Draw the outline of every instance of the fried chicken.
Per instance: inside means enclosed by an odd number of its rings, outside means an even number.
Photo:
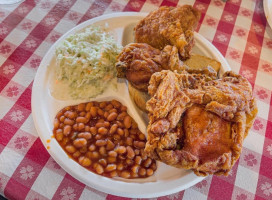
[[[147,44],[143,43],[131,43],[124,47],[122,51],[118,56],[116,65],[117,73],[117,78],[125,78],[136,88],[142,91],[147,91],[148,84],[151,77],[153,73],[158,72],[164,69],[177,70],[179,71],[182,70],[182,65],[180,60],[179,60],[177,48],[169,45],[165,46],[161,52],[159,49],[154,48]]]
[[[179,74],[166,70],[153,74],[148,89],[151,99],[147,102],[146,107],[149,113],[148,137],[145,151],[154,158],[173,166],[188,169],[192,169],[196,175],[203,176],[210,174],[223,175],[227,175],[230,170],[240,156],[242,148],[243,141],[252,125],[257,112],[256,102],[252,95],[252,88],[248,81],[243,77],[232,72],[226,72],[221,79],[215,80],[208,80],[205,75],[183,73]]]
[[[146,17],[139,22],[135,28],[135,41],[139,43],[145,43],[149,44],[153,47],[160,49],[162,49],[167,45],[176,46],[182,59],[186,59],[190,57],[191,50],[194,44],[194,31],[200,18],[200,12],[195,9],[189,5],[183,5],[185,6],[175,8],[163,6],[156,10],[152,12]]]
[[[180,73],[185,70],[189,73],[205,74],[212,79],[217,79],[217,72],[213,68],[208,66],[200,69],[192,69],[184,64],[179,60],[178,51],[176,47],[168,45],[161,51],[158,49],[154,48],[149,45],[145,43],[132,43],[125,46],[122,51],[118,56],[116,65],[117,73],[117,78],[125,78],[136,88],[142,91],[147,92],[149,81],[153,73],[168,69],[172,71],[176,71]]]

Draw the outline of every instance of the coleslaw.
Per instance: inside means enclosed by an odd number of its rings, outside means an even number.
[[[89,98],[94,97],[103,92],[112,79],[116,76],[115,64],[117,55],[120,53],[122,46],[117,44],[117,43],[111,35],[98,26],[90,26],[81,32],[68,36],[56,49],[56,84],[60,81],[67,83],[69,86],[69,92],[74,99],[81,98]]]

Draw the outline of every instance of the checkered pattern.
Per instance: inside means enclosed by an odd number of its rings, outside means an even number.
[[[244,142],[244,146],[241,156],[228,177],[210,176],[194,186],[184,191],[157,199],[161,200],[196,199],[272,199],[272,100],[271,96],[272,86],[272,31],[266,20],[263,9],[262,0],[229,0],[225,3],[221,0],[184,0],[180,1],[174,0],[98,0],[26,0],[18,5],[0,7],[0,160],[0,193],[10,199],[106,199],[110,200],[125,199],[119,197],[106,194],[88,187],[76,180],[64,171],[50,156],[42,144],[34,127],[31,112],[31,95],[32,83],[38,66],[49,47],[62,35],[70,29],[80,23],[91,18],[107,13],[124,11],[149,12],[162,5],[175,6],[183,4],[193,4],[195,8],[203,13],[197,31],[214,44],[226,58],[232,69],[246,77],[252,85],[259,109],[259,113],[251,130]]]

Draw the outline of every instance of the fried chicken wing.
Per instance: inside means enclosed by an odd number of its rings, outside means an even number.
[[[151,77],[153,73],[158,72],[164,69],[177,70],[179,71],[182,70],[182,65],[180,60],[179,60],[177,48],[172,46],[165,46],[161,52],[159,49],[154,48],[147,44],[143,43],[131,43],[124,47],[122,51],[119,55],[117,59],[116,67],[117,71],[117,77],[121,78],[125,78],[136,88],[142,91],[147,91],[148,84]]]
[[[215,80],[209,80],[203,75],[181,73],[180,74],[166,70],[154,74],[151,78],[148,90],[151,98],[146,105],[149,115],[148,136],[145,151],[154,158],[173,166],[188,169],[192,169],[196,175],[203,176],[210,174],[223,175],[227,175],[230,170],[240,156],[244,139],[247,135],[257,113],[257,109],[255,100],[252,96],[252,88],[248,81],[243,77],[232,72],[226,72],[221,79]]]
[[[153,73],[163,70],[167,70],[176,71],[180,73],[184,70],[189,73],[203,74],[212,79],[217,79],[217,72],[213,68],[209,67],[204,67],[200,69],[191,69],[187,66],[183,64],[179,57],[177,48],[169,45],[165,46],[163,50],[156,49],[145,43],[131,43],[124,47],[122,51],[118,56],[116,65],[117,73],[117,78],[125,78],[136,88],[142,91],[147,91],[149,81]]]
[[[167,45],[176,46],[182,59],[186,59],[190,57],[191,50],[194,44],[194,31],[200,18],[200,12],[195,9],[189,5],[183,5],[185,6],[175,8],[163,6],[156,10],[152,12],[146,17],[139,22],[135,28],[135,41],[139,43],[145,43],[149,44],[154,47],[159,49],[163,49]]]

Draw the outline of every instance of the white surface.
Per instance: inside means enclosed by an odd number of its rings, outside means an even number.
[[[11,177],[23,159],[24,157],[22,154],[18,153],[12,149],[5,147],[3,151],[1,152],[0,157],[0,164],[1,162],[0,168],[0,172],[8,176],[9,177]],[[4,163],[6,164],[1,164]],[[12,158],[14,159],[11,159]]]
[[[265,139],[265,136],[260,134],[261,133],[256,133],[256,132],[252,130],[253,131],[250,131],[248,135],[245,139],[243,145],[243,147],[245,147],[251,150],[260,154],[261,156],[263,153],[263,147]]]
[[[235,180],[235,186],[239,187],[253,194],[257,193],[256,192],[258,182],[258,178],[259,174],[253,171],[246,167],[241,166],[243,165],[238,165],[238,167]]]
[[[207,195],[204,194],[198,191],[191,188],[185,191],[182,199],[191,200],[207,200]]]
[[[25,0],[1,0],[0,2],[0,6],[1,4],[6,5],[13,4],[22,2],[23,1]]]
[[[54,195],[58,188],[57,189],[56,185],[60,185],[64,177],[52,171],[47,168],[43,168],[39,174],[37,178],[31,188],[31,189],[49,199],[52,199]],[[53,179],[52,181],[52,177],[54,177]]]
[[[135,108],[129,96],[127,88],[126,81],[118,82],[118,87],[116,91],[110,88],[101,95],[94,99],[84,100],[59,100],[50,95],[50,85],[54,67],[54,54],[56,45],[69,35],[74,33],[92,24],[103,25],[108,22],[110,32],[112,32],[117,41],[124,45],[133,41],[133,28],[138,21],[144,17],[147,13],[131,13],[125,12],[123,13],[116,13],[102,16],[92,19],[81,24],[71,30],[60,38],[50,49],[44,57],[37,72],[33,85],[32,96],[32,112],[35,126],[42,141],[45,146],[50,146],[49,153],[59,165],[74,177],[89,186],[98,190],[115,195],[127,197],[143,198],[144,197],[148,198],[162,196],[177,192],[186,189],[204,179],[201,177],[197,177],[192,171],[174,168],[159,162],[157,171],[153,176],[145,179],[132,179],[128,180],[120,179],[112,179],[101,176],[91,172],[81,166],[67,156],[55,139],[53,138],[49,145],[46,140],[51,138],[53,126],[53,121],[57,112],[61,109],[66,106],[88,101],[95,100],[99,101],[115,99],[120,101],[128,107],[128,111],[137,122],[141,131],[145,133],[146,127],[146,123]],[[221,62],[222,66],[220,74],[230,69],[229,65],[217,49],[203,37],[197,33],[195,33],[196,44],[193,50],[193,52],[208,56],[216,59]]]
[[[272,0],[264,0],[263,3],[264,10],[266,18],[271,28],[272,28]]]
[[[35,75],[35,70],[30,68],[28,68],[24,66],[22,66],[12,79],[12,81],[16,82],[25,87],[28,87],[29,85],[32,81]]]

